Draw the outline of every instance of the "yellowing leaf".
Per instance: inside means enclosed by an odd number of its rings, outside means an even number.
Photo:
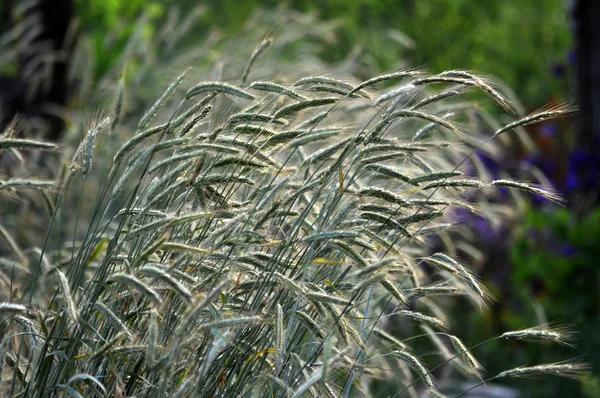
[[[312,263],[331,264],[344,264],[344,262],[342,261],[338,261],[325,258],[316,258],[312,260]]]

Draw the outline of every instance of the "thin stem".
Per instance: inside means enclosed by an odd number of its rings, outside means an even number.
[[[470,347],[466,350],[462,351],[450,358],[449,358],[436,366],[430,369],[424,374],[422,375],[399,392],[391,397],[392,398],[399,396],[422,379],[425,375],[429,375],[440,367],[445,365],[456,358],[461,356],[467,352],[469,352],[478,347],[484,345],[500,338],[501,337],[497,336],[476,344]]]
[[[458,398],[475,389],[481,386],[498,378],[498,376],[495,376],[488,379],[482,381],[473,386],[457,395],[453,398]]]

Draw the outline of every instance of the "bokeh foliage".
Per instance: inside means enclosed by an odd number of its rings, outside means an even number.
[[[396,67],[401,59],[409,65],[426,65],[433,73],[455,68],[478,70],[496,76],[504,81],[518,93],[521,100],[530,107],[539,107],[552,98],[563,98],[568,91],[567,83],[554,75],[562,74],[569,57],[569,27],[563,0],[527,0],[516,2],[497,0],[482,1],[460,0],[449,1],[441,0],[416,1],[372,0],[367,1],[347,0],[288,0],[285,5],[301,11],[314,13],[324,19],[337,19],[340,25],[336,45],[323,51],[322,55],[332,61],[343,60],[356,45],[372,56],[372,61],[381,71]],[[143,11],[149,18],[146,34],[152,34],[151,21],[166,17],[166,11],[171,3],[179,6],[185,12],[198,4],[193,1],[167,1],[79,0],[83,28],[91,31],[100,50],[100,43],[110,39],[115,41],[115,54],[103,54],[107,59],[98,66],[105,67],[118,52],[118,45],[123,45],[127,36],[132,33],[135,19]],[[216,26],[229,34],[235,34],[256,7],[273,8],[282,4],[274,0],[209,0],[204,2],[206,12],[193,32],[197,36]]]

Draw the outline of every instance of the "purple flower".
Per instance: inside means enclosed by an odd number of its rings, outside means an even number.
[[[568,165],[565,183],[565,189],[569,191],[580,190],[587,190],[595,188],[600,177],[600,156],[594,153],[581,149],[577,149],[572,151],[569,157]]]
[[[546,205],[550,203],[552,203],[548,201],[548,199],[541,195],[533,194],[529,197],[531,197],[531,201],[535,204],[539,206]]]
[[[497,187],[498,191],[500,194],[500,198],[505,199],[509,197],[510,193],[508,188],[506,187]]]
[[[558,246],[557,251],[559,255],[570,258],[576,256],[577,252],[576,248],[572,245],[568,243],[563,243]]]
[[[483,153],[483,152],[478,151],[477,150],[476,155],[489,173],[495,178],[497,177],[497,173],[499,166],[497,162],[493,159]]]
[[[553,63],[550,69],[553,76],[560,79],[564,77],[565,73],[565,68],[563,64],[561,63],[557,62]]]
[[[464,208],[459,207],[453,209],[453,214],[457,221],[463,223],[461,222],[465,222],[471,218],[472,214],[470,211]]]
[[[592,159],[592,157],[589,152],[579,149],[577,149],[573,151],[572,152],[569,159],[569,165],[575,168],[580,168],[585,165],[589,163]]]
[[[489,240],[494,238],[498,235],[496,231],[489,221],[485,218],[481,216],[474,214],[468,210],[463,208],[454,208],[452,212],[454,218],[458,222],[465,224],[474,228],[480,238],[484,240]]]
[[[496,230],[492,226],[488,220],[483,217],[479,216],[475,216],[474,223],[473,221],[473,226],[481,239],[488,241],[496,237]]]
[[[580,185],[579,179],[576,172],[572,169],[570,168],[567,173],[566,179],[565,182],[565,190],[569,192],[573,191],[578,189]]]
[[[540,128],[542,136],[544,137],[548,137],[549,138],[555,136],[558,130],[558,128],[555,123],[551,121],[547,121],[542,123]]]
[[[530,154],[525,157],[524,161],[539,168],[543,173],[545,175],[549,177],[553,175],[556,170],[556,164],[551,161],[553,160],[544,159],[539,153]]]

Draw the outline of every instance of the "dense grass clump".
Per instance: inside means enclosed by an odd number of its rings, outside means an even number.
[[[99,116],[90,123],[64,177],[47,238],[32,264],[21,264],[18,249],[12,263],[3,260],[3,284],[16,280],[20,290],[0,304],[1,392],[22,396],[216,396],[372,396],[372,381],[392,379],[399,397],[441,393],[433,372],[441,367],[452,367],[473,380],[484,380],[483,367],[452,328],[445,314],[445,296],[464,295],[483,308],[493,299],[466,264],[443,253],[427,254],[427,238],[453,228],[451,210],[458,208],[476,212],[479,204],[464,199],[467,192],[505,187],[561,200],[555,192],[527,183],[489,179],[463,168],[473,150],[494,138],[531,123],[568,114],[570,108],[545,109],[498,127],[490,138],[468,134],[473,110],[459,97],[470,88],[478,88],[510,113],[518,113],[509,97],[491,80],[462,70],[431,75],[418,70],[402,70],[360,82],[316,75],[293,81],[251,81],[250,68],[258,55],[253,55],[242,77],[248,84],[211,80],[188,85],[184,71],[142,116],[111,158],[95,156],[104,131],[114,129],[116,115]],[[55,247],[49,243],[59,212],[79,212],[64,201],[77,180],[81,185],[80,207],[92,208],[89,217],[77,217],[73,239]],[[584,366],[576,362],[514,368],[491,379],[550,374],[576,378]],[[495,339],[517,339],[570,344],[571,333],[561,328],[539,327],[506,333]],[[43,144],[2,136],[0,149],[46,149]],[[187,87],[179,105],[160,122],[155,122],[163,106],[183,87]],[[7,180],[0,183],[0,190],[37,187],[42,182]],[[415,340],[429,340],[438,355],[422,358]],[[101,178],[91,172],[99,164],[109,172]],[[98,196],[86,197],[86,186],[95,186]],[[386,92],[379,87],[396,84]]]

